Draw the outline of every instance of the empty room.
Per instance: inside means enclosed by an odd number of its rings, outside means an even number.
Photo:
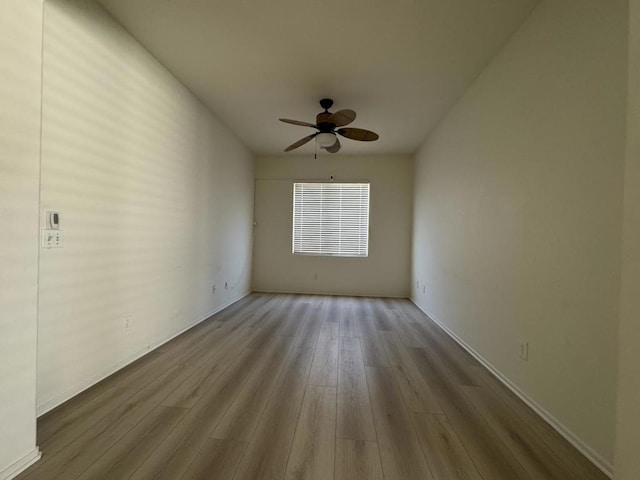
[[[0,0],[0,480],[263,480],[640,480],[640,139],[640,0],[180,0]]]

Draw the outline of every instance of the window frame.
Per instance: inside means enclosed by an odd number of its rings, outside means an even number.
[[[314,181],[304,180],[295,180],[292,186],[292,226],[291,237],[292,241],[291,250],[292,255],[324,257],[349,258],[368,258],[369,252],[371,183],[365,180],[353,181],[342,181],[338,182],[318,180]],[[356,186],[360,189],[366,186],[366,194],[362,194],[362,189],[358,194],[359,200],[366,197],[366,204],[364,209],[366,213],[364,222],[360,220],[347,227],[352,233],[344,237],[354,243],[354,238],[358,238],[357,246],[353,248],[341,251],[342,242],[343,222],[344,217],[362,215],[363,203],[351,206],[351,211],[347,206],[344,210],[340,204],[338,223],[341,227],[325,229],[327,236],[339,235],[338,250],[330,251],[331,243],[323,244],[321,239],[319,240],[320,246],[315,249],[304,249],[303,245],[304,241],[296,238],[303,227],[299,227],[297,222],[302,215],[296,209],[300,207],[296,200],[303,194],[297,195],[298,185],[310,185],[326,186],[330,189],[340,186]],[[320,218],[336,214],[335,206],[328,212],[322,209],[322,200],[319,214]],[[341,204],[345,196],[355,195],[355,190],[351,192],[340,192],[339,199]],[[360,209],[359,214],[354,214],[354,208]],[[364,241],[361,240],[360,236],[364,236]],[[321,196],[325,193],[320,191]],[[320,234],[322,236],[322,226]]]

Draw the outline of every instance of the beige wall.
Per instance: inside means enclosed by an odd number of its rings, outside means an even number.
[[[626,77],[626,6],[624,1],[574,0],[544,0],[417,153],[414,219],[412,295],[415,301],[461,339],[542,410],[552,422],[606,470],[610,470],[613,459],[616,391],[616,366]],[[519,360],[519,339],[529,341],[529,361]]]
[[[407,297],[410,266],[411,213],[413,161],[409,156],[346,156],[323,154],[316,160],[309,156],[264,157],[256,159],[256,235],[254,245],[253,288],[258,291],[318,293]],[[369,254],[368,258],[348,258],[292,255],[292,187],[294,180],[317,179],[328,179],[332,174],[337,181],[370,180],[370,223]]]
[[[175,79],[94,2],[53,0],[45,4],[41,226],[47,209],[61,211],[64,249],[42,250],[40,262],[40,304],[38,359],[38,411],[45,411],[238,298],[249,292],[253,196],[253,159],[249,152]]]
[[[38,227],[38,206],[41,86],[42,0],[0,0],[0,122],[0,223],[3,232],[0,238],[0,479],[10,478],[12,474],[37,458],[35,417]]]
[[[629,57],[627,139],[624,196],[624,216],[619,341],[618,398],[617,437],[615,462],[616,480],[637,480],[640,470],[640,298],[640,127],[640,0],[632,0],[628,3],[630,8],[629,43]]]

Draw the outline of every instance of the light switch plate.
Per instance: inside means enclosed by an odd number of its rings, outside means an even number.
[[[63,230],[55,230],[47,229],[40,232],[42,233],[41,240],[41,244],[42,248],[50,249],[53,248],[63,248]]]

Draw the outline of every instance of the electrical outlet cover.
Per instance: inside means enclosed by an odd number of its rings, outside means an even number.
[[[527,361],[528,359],[528,342],[521,340],[519,342],[519,355],[521,359]]]

